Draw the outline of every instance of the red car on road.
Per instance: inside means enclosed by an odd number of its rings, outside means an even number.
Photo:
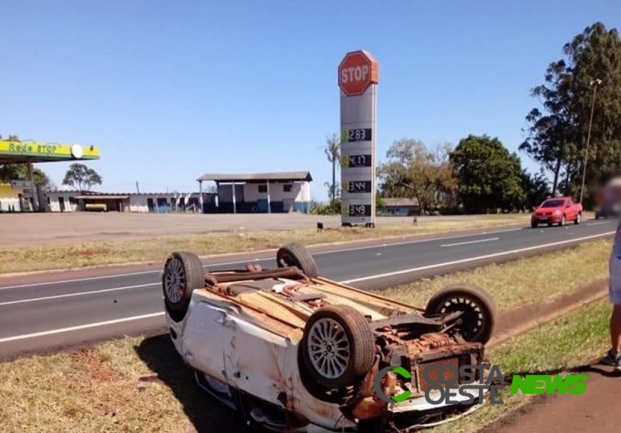
[[[576,224],[580,224],[583,210],[582,204],[578,203],[574,203],[570,197],[557,197],[547,199],[534,211],[531,217],[531,227],[535,228],[540,224],[546,224],[549,226],[556,224],[563,227],[568,221],[572,221]]]

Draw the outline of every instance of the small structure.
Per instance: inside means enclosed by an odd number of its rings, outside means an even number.
[[[0,165],[11,164],[27,164],[28,172],[28,181],[22,181],[14,180],[11,185],[11,190],[7,189],[7,185],[2,185],[0,192],[3,198],[0,198],[0,211],[7,211],[8,206],[18,212],[33,210],[45,211],[47,207],[43,205],[44,201],[44,193],[40,187],[34,185],[33,172],[33,164],[50,162],[96,160],[100,159],[100,150],[92,145],[84,146],[77,144],[70,145],[66,144],[37,142],[32,140],[14,141],[0,140]]]
[[[207,173],[198,178],[201,213],[283,213],[294,212],[309,213],[311,198],[310,190],[311,174],[307,171],[300,171],[296,172],[286,172],[242,174]],[[216,183],[216,190],[217,200],[212,203],[206,203],[203,197],[203,182],[212,181]]]
[[[378,210],[381,216],[411,216],[420,214],[420,207],[418,202],[416,199],[400,198],[383,198],[383,206]]]
[[[91,211],[148,213],[169,213],[173,212],[194,213],[199,213],[199,194],[195,192],[185,193],[181,192],[151,193],[111,193],[88,191],[65,191],[46,192],[45,196],[50,212],[68,212]],[[207,203],[214,201],[215,194],[204,194]]]

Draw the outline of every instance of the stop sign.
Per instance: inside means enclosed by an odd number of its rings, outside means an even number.
[[[371,84],[378,84],[378,63],[367,51],[354,51],[346,54],[339,66],[338,71],[338,81],[340,89],[348,96],[358,96],[363,94]]]

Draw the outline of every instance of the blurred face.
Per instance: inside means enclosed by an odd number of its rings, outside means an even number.
[[[610,203],[615,204],[621,204],[621,178],[615,178],[607,184],[604,188],[599,191],[596,196],[596,200],[598,204]]]

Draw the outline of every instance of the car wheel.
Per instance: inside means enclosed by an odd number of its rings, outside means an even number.
[[[205,287],[205,272],[201,261],[199,257],[192,253],[186,252],[173,252],[166,260],[162,277],[162,288],[166,305],[169,310],[185,315],[187,311],[192,293],[196,289]]]
[[[302,245],[295,243],[290,243],[278,249],[276,258],[278,267],[294,266],[298,268],[309,278],[317,278],[319,275],[318,269],[315,261],[311,254]]]
[[[483,289],[469,284],[458,284],[445,287],[436,293],[429,301],[425,310],[426,316],[444,315],[458,311],[463,313],[457,320],[452,330],[460,333],[465,340],[471,342],[487,343],[491,337],[494,329],[497,312],[497,307],[490,293]]]
[[[561,220],[559,224],[560,227],[562,227],[566,225],[566,217],[567,216],[563,215]]]
[[[538,227],[538,223],[536,222],[531,222],[531,228],[536,228]]]
[[[308,372],[312,379],[327,389],[339,389],[353,385],[370,371],[375,361],[375,344],[373,334],[365,317],[353,307],[344,305],[334,305],[320,308],[310,316],[305,327],[303,337],[300,343],[303,364],[301,373]]]
[[[574,222],[576,225],[580,224],[581,220],[581,213],[578,213]]]

